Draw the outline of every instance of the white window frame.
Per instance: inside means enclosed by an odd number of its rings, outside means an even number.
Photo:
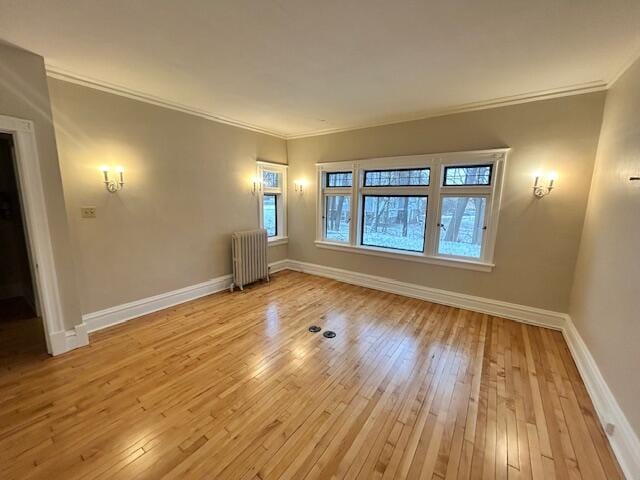
[[[276,203],[277,205],[277,223],[276,227],[277,231],[277,235],[268,238],[269,245],[272,246],[288,243],[287,216],[287,199],[288,181],[287,177],[288,165],[279,164],[261,161],[257,161],[256,164],[257,169],[256,174],[258,192],[258,210],[259,224],[260,228],[264,228],[264,218],[263,211],[265,194],[273,194],[277,195]],[[279,174],[280,181],[278,187],[266,187],[263,182],[263,172],[267,171]]]
[[[491,271],[495,265],[493,261],[506,162],[509,148],[486,150],[377,158],[343,162],[317,163],[316,236],[316,247],[412,261],[483,271]],[[427,196],[427,223],[425,231],[425,244],[423,253],[362,245],[361,231],[363,199],[366,194],[387,195],[404,195]],[[485,225],[480,259],[438,254],[440,213],[442,199],[448,196],[485,196],[487,200],[485,211]],[[335,194],[351,196],[351,214],[349,242],[330,241],[325,238],[325,223],[324,218],[326,196]],[[408,169],[430,169],[430,186],[387,187],[364,187],[364,171],[379,169]],[[489,186],[443,186],[444,167],[463,166],[492,165],[491,181]],[[325,182],[327,172],[352,172],[352,187],[326,187]]]
[[[349,242],[331,241],[326,242],[341,245],[351,245],[355,234],[354,229],[357,222],[353,222],[357,211],[355,208],[356,206],[353,201],[355,185],[357,181],[352,167],[352,163],[344,162],[340,162],[344,169],[326,170],[325,173],[352,173],[352,187],[328,187],[324,185],[326,176],[321,174],[321,187],[318,191],[322,190],[321,211],[318,212],[318,226],[320,229],[320,238],[324,239],[326,234],[325,230],[326,224],[325,220],[326,206],[326,197],[331,196],[350,196],[350,212],[349,235]]]

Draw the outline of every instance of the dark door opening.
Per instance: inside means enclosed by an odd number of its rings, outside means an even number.
[[[46,349],[42,323],[38,316],[38,307],[27,239],[28,233],[25,228],[21,198],[17,175],[12,135],[0,133],[0,358],[20,352]]]

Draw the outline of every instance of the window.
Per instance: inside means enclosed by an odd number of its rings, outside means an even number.
[[[377,186],[409,186],[416,185],[429,186],[430,169],[426,168],[424,169],[411,169],[389,170],[377,170],[365,171],[364,176],[364,187]]]
[[[327,195],[325,215],[325,236],[328,240],[342,242],[349,242],[349,226],[351,213],[350,204],[351,197],[344,195]]]
[[[260,227],[266,229],[270,244],[286,242],[287,238],[286,231],[286,205],[287,165],[272,164],[265,162],[258,162],[258,167],[257,178],[258,182],[257,193],[259,197],[260,216],[259,214]]]
[[[281,185],[280,177],[280,173],[274,171],[263,169],[262,179],[262,183],[264,188],[277,188]]]
[[[485,225],[485,215],[487,199],[483,197],[464,196],[460,197],[447,197],[442,197],[441,217],[439,225],[440,229],[438,253],[444,255],[477,258],[481,258],[481,250]]]
[[[352,187],[352,172],[333,172],[331,173],[327,173],[327,187]]]
[[[364,195],[364,203],[362,224],[362,244],[365,245],[420,252],[424,251],[424,242],[427,206],[427,197],[405,196],[396,196]]]
[[[321,222],[322,238],[330,242],[350,244],[352,237],[352,224],[351,220],[353,213],[352,191],[353,181],[353,171],[330,171],[322,176],[322,185],[320,191],[323,192],[322,201],[322,209]]]
[[[386,158],[322,164],[318,164],[318,232],[316,244],[320,247],[448,265],[487,271],[492,268],[492,264],[500,200],[502,174],[508,148],[488,151]]]
[[[278,231],[277,226],[277,195],[273,194],[264,194],[263,201],[263,226],[267,231],[268,237],[273,237],[277,236]]]
[[[491,179],[492,165],[479,165],[477,166],[463,166],[465,167],[451,166],[445,167],[444,172],[444,186],[467,185],[490,185]]]

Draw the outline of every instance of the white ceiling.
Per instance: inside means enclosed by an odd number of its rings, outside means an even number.
[[[51,71],[109,86],[113,89],[287,137],[371,125],[422,117],[478,103],[492,103],[510,97],[539,97],[546,94],[606,87],[640,50],[640,0],[227,0],[0,0],[0,38],[43,55]]]

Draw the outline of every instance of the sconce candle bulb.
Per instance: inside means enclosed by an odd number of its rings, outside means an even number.
[[[296,192],[303,193],[303,189],[306,183],[305,180],[301,179],[299,179],[294,181],[294,189]]]
[[[252,194],[255,195],[257,192],[262,190],[262,182],[260,178],[256,176],[252,178],[253,186],[252,190]]]
[[[534,174],[535,178],[534,187],[537,187],[538,185],[541,174],[539,171]]]
[[[103,174],[105,183],[106,182],[108,182],[108,175],[109,167],[107,166],[102,166],[101,165],[100,170]]]

